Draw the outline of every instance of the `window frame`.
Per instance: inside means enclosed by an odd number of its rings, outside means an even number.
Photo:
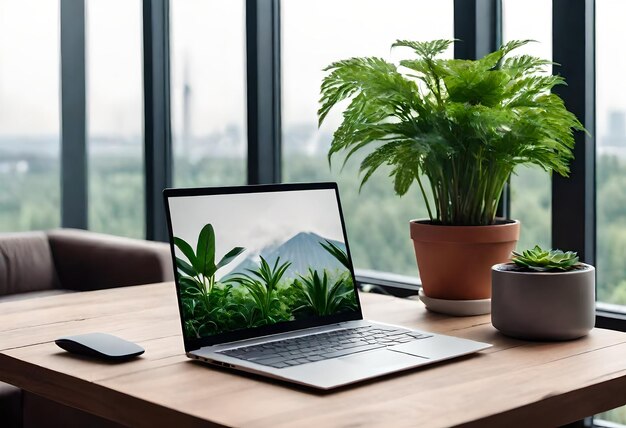
[[[169,42],[170,38],[169,11],[169,0],[143,0],[143,49],[144,141],[145,223],[147,240],[168,241],[167,223],[162,194],[163,189],[172,186],[172,146],[170,96],[170,61]]]
[[[60,0],[60,19],[59,23],[60,37],[60,112],[61,125],[60,132],[61,166],[61,227],[68,227],[86,229],[88,225],[88,184],[87,161],[86,72],[85,1]]]
[[[281,182],[280,0],[246,0],[246,30],[247,86],[248,184]],[[172,162],[170,117],[169,40],[169,0],[143,0],[144,89],[145,218],[147,240],[167,240],[165,218],[161,201],[161,190],[172,183]],[[84,0],[61,0],[61,106],[62,128],[61,134],[62,166],[62,226],[67,227],[87,228],[87,187],[85,93],[85,40]],[[553,44],[554,60],[562,65],[556,71],[567,79],[569,86],[557,89],[570,110],[578,116],[592,136],[595,126],[595,0],[553,0]],[[552,246],[577,250],[583,261],[594,265],[596,254],[595,217],[595,141],[588,135],[578,132],[571,177],[564,179],[554,174],[552,181]],[[455,58],[476,58],[496,48],[502,41],[502,0],[454,0],[454,37],[464,42],[455,42]],[[400,278],[392,273],[365,271],[357,271],[357,280],[363,285],[370,284],[398,295],[417,294],[419,281]],[[598,302],[596,326],[626,331],[626,310]],[[499,214],[506,217],[510,214],[508,188],[503,196]],[[582,213],[574,218],[565,214],[573,211]],[[571,89],[583,87],[584,91]]]

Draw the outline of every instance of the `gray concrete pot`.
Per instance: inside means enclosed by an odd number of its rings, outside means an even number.
[[[584,264],[582,269],[565,272],[524,272],[509,270],[512,264],[506,263],[492,266],[492,325],[505,335],[523,339],[542,340],[570,340],[587,335],[595,323],[595,270],[593,266]]]

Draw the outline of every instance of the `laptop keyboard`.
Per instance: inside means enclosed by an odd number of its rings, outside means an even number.
[[[217,353],[263,365],[278,368],[284,368],[352,354],[428,338],[432,335],[409,330],[377,325],[338,330],[287,339],[222,351]]]

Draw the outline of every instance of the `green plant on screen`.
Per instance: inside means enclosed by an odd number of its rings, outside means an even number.
[[[176,263],[181,291],[183,310],[189,315],[185,317],[185,327],[188,334],[196,337],[217,332],[227,321],[232,305],[227,302],[231,286],[218,283],[215,278],[217,271],[230,263],[246,249],[239,247],[235,247],[225,254],[216,265],[215,260],[215,232],[212,224],[207,224],[201,229],[195,251],[187,242],[178,237],[174,237],[174,244],[183,254],[187,260],[176,257]]]
[[[285,318],[280,310],[281,302],[277,295],[278,285],[285,272],[291,264],[291,262],[287,262],[280,264],[280,257],[277,257],[272,267],[261,255],[259,266],[255,269],[245,269],[250,273],[241,273],[228,280],[231,282],[240,284],[247,288],[256,305],[262,324],[273,323],[277,322]]]
[[[322,316],[334,314],[346,309],[355,309],[356,305],[354,298],[353,287],[351,281],[347,281],[345,276],[341,276],[333,282],[329,277],[328,273],[325,269],[321,275],[316,271],[309,269],[308,275],[302,277],[294,282],[294,286],[298,290],[300,299],[303,302],[301,307],[295,310],[310,309],[315,315]]]

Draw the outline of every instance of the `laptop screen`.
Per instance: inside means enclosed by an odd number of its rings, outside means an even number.
[[[166,191],[172,242],[176,268],[177,288],[185,342],[213,344],[275,331],[288,331],[290,326],[299,328],[332,322],[343,314],[360,314],[336,187],[328,184],[319,188],[302,189],[302,185],[255,186],[219,189],[205,189],[208,194],[176,195],[174,190]]]

